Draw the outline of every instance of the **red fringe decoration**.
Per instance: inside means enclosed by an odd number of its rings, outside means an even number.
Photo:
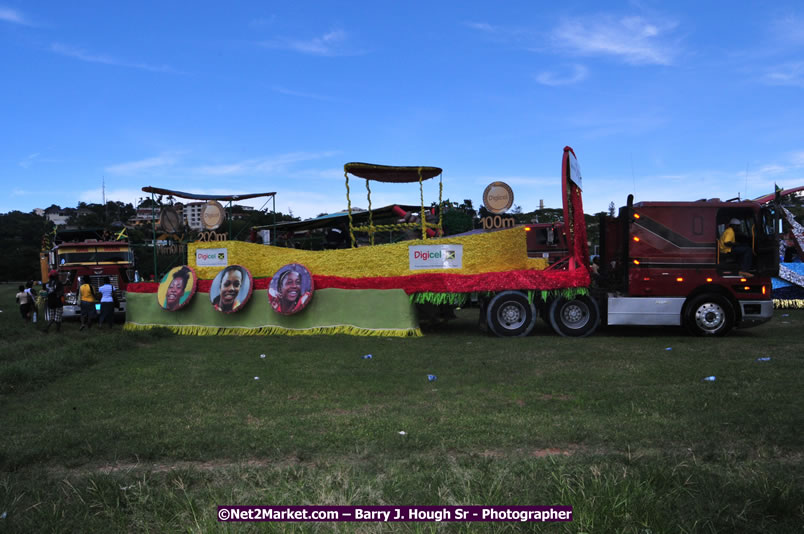
[[[129,283],[127,286],[127,291],[135,293],[157,293],[158,291],[159,284],[155,282],[138,282],[136,283]]]
[[[402,289],[408,294],[424,292],[442,293],[461,293],[508,290],[512,289],[529,290],[549,290],[588,286],[590,280],[588,271],[584,269],[577,269],[573,271],[552,271],[520,270],[470,275],[435,273],[422,274],[394,277],[351,278],[321,275],[313,275],[316,289],[332,288],[343,289]],[[128,284],[128,291],[136,293],[157,293],[159,284],[147,282]],[[267,290],[272,278],[254,279],[254,290]],[[197,291],[205,293],[209,292],[213,280],[198,280]]]

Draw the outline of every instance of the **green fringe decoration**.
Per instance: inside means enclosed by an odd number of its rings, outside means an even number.
[[[410,299],[412,303],[424,304],[443,305],[445,304],[450,305],[461,306],[465,305],[469,298],[470,293],[431,292],[421,292],[411,294]]]
[[[773,301],[775,309],[804,309],[804,299],[774,299]]]
[[[468,301],[471,293],[429,292],[418,292],[410,295],[410,301],[413,303],[423,304],[464,306]],[[542,301],[546,302],[551,299],[560,297],[571,300],[579,296],[588,295],[588,289],[580,287],[555,290],[546,290],[540,292]],[[527,290],[528,303],[532,303],[536,297],[536,290]],[[478,294],[489,298],[493,296],[494,292],[479,292]]]
[[[541,295],[542,301],[546,302],[551,299],[556,298],[563,298],[567,300],[571,300],[579,296],[588,295],[588,289],[581,287],[575,287],[571,288],[566,288],[562,289],[541,291]]]
[[[141,324],[126,322],[123,329],[127,331],[145,331],[156,328],[166,328],[179,335],[190,335],[203,336],[226,335],[251,336],[264,335],[288,335],[292,336],[305,335],[324,335],[341,334],[359,336],[388,337],[422,337],[421,329],[372,329],[341,325],[337,326],[320,327],[304,329],[292,329],[276,326],[268,326],[253,328],[244,327],[236,328],[200,326],[193,325],[177,326],[154,324]]]

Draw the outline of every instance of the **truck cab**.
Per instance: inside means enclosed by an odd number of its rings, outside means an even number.
[[[771,278],[778,268],[778,243],[775,230],[776,213],[773,207],[747,201],[724,201],[713,199],[694,202],[642,202],[633,204],[630,196],[628,205],[620,209],[618,218],[605,217],[601,224],[601,248],[602,264],[599,288],[607,325],[683,325],[697,335],[724,335],[734,327],[742,328],[759,325],[772,317]],[[718,241],[730,222],[735,220],[737,242],[750,248],[751,266],[748,272],[742,272],[736,258],[719,250]]]
[[[65,289],[63,317],[80,317],[80,305],[78,292],[81,278],[87,277],[95,291],[103,284],[104,278],[108,277],[114,289],[117,305],[115,309],[115,315],[125,315],[126,305],[126,290],[128,283],[134,281],[134,255],[128,242],[87,240],[76,242],[64,242],[52,248],[42,259],[43,279],[47,279],[46,272],[56,270]]]

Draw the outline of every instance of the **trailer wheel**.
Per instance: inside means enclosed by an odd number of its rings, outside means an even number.
[[[488,303],[486,307],[486,322],[491,332],[500,337],[527,336],[534,328],[538,315],[534,304],[530,302],[525,294],[517,291],[504,291],[494,296]]]
[[[554,300],[550,305],[548,315],[551,326],[559,335],[567,337],[586,337],[596,330],[600,322],[600,311],[597,303],[593,298],[584,295],[569,300],[561,297]]]
[[[705,294],[694,298],[685,309],[685,325],[693,334],[701,336],[723,336],[731,330],[734,324],[735,316],[733,307],[727,298],[716,294]]]

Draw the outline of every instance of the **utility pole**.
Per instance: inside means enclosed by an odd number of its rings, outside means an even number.
[[[103,176],[102,179],[102,198],[104,209],[104,224],[108,224],[108,211],[105,193],[105,176]]]

